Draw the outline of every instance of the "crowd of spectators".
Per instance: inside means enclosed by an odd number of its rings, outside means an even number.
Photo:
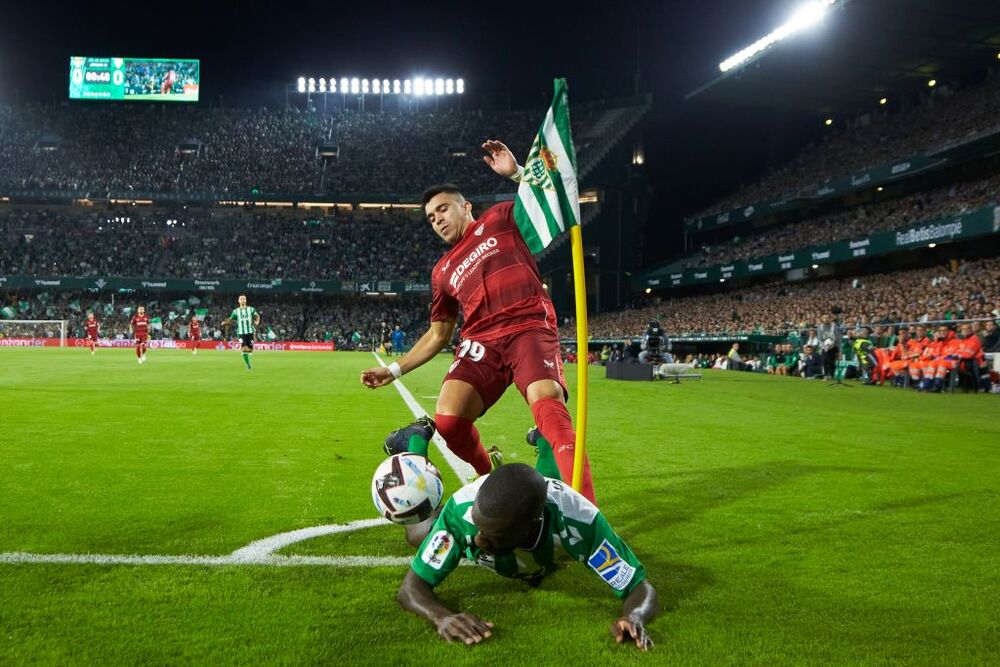
[[[0,210],[0,275],[169,277],[207,279],[333,279],[346,281],[393,280],[428,283],[430,271],[445,246],[417,212],[394,210],[334,214],[328,217],[272,214],[232,209],[153,214],[132,210],[90,212],[86,209],[55,209],[41,207]]]
[[[1000,319],[1000,257],[970,261],[952,262],[949,266],[871,275],[863,277],[806,282],[798,284],[774,283],[721,293],[666,299],[641,307],[593,316],[587,324],[593,338],[625,338],[642,333],[651,320],[659,320],[670,335],[700,333],[749,333],[805,331],[830,318],[835,308],[841,320],[852,325],[895,322],[911,322],[981,318]]]
[[[93,312],[101,325],[101,336],[105,338],[129,338],[129,321],[138,305],[144,305],[149,316],[156,319],[151,335],[155,339],[182,339],[188,337],[188,322],[197,315],[203,320],[202,337],[221,341],[234,333],[222,327],[235,305],[235,295],[199,295],[195,297],[140,295],[95,296],[71,292],[49,293],[10,294],[0,295],[0,337],[59,337],[58,324],[12,324],[4,320],[68,320],[67,337],[82,337],[87,311]],[[250,303],[262,315],[257,337],[261,340],[334,342],[337,349],[372,349],[382,342],[383,327],[393,328],[397,326],[404,332],[407,348],[426,331],[428,324],[427,300],[419,297],[378,298],[361,296],[311,297],[269,295],[265,297],[251,296]]]
[[[820,217],[765,230],[751,237],[736,237],[724,243],[703,247],[685,262],[685,268],[712,266],[752,259],[845,239],[857,239],[874,232],[891,229],[948,215],[955,215],[997,203],[1000,191],[1000,173],[986,177],[916,193],[898,199],[871,204]]]
[[[999,125],[996,110],[1000,104],[1000,74],[994,72],[984,83],[958,90],[944,84],[934,89],[920,105],[897,112],[872,112],[856,119],[843,129],[831,131],[822,143],[810,145],[793,159],[771,172],[759,181],[745,186],[692,217],[701,217],[711,215],[765,200],[779,199],[810,185],[845,176],[861,169],[916,155]]]
[[[511,191],[513,186],[484,166],[480,144],[491,137],[504,140],[519,157],[527,154],[543,112],[537,109],[528,111],[447,109],[438,111],[373,112],[339,108],[326,114],[289,110],[190,107],[182,105],[124,105],[109,103],[81,105],[28,104],[15,107],[0,107],[0,188],[60,189],[101,197],[109,192],[209,192],[224,196],[251,192],[299,194],[417,194],[433,182],[453,181],[472,193],[482,194]],[[598,113],[583,105],[573,118],[574,132],[583,136]],[[336,147],[335,156],[323,157],[318,149],[323,143]]]

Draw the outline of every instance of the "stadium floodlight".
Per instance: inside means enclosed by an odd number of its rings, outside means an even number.
[[[456,80],[456,94],[464,94],[465,91],[464,80],[460,78]]]
[[[454,92],[454,83],[453,79],[448,78],[445,82],[445,91],[447,95],[452,95]]]
[[[332,94],[337,92],[337,81],[335,78],[331,77],[329,81],[329,90]]]
[[[375,94],[381,94],[382,91],[381,86],[381,81],[378,79],[374,79],[372,82],[372,92]]]
[[[400,94],[401,92],[401,84],[400,80],[396,79],[393,82],[393,93],[396,94]]]
[[[319,92],[325,93],[326,91],[326,81],[324,78],[320,78],[319,81]]]
[[[342,94],[347,94],[349,91],[349,80],[345,77],[340,79],[340,90]]]
[[[880,97],[879,104],[882,105],[886,105],[888,101],[886,97],[882,97],[881,99]]]
[[[435,80],[434,87],[434,93],[437,95],[444,95],[445,89],[444,84],[444,80],[440,78]]]
[[[937,83],[936,79],[930,79],[927,83],[928,86],[933,88]]]
[[[747,62],[771,46],[779,42],[816,25],[822,21],[829,5],[833,4],[834,0],[811,0],[798,8],[789,20],[770,33],[720,63],[718,68],[723,72],[727,72]]]
[[[316,87],[315,78],[311,77],[308,80],[308,92],[312,93],[316,91]]]
[[[382,82],[382,89],[384,93],[388,94],[390,91],[390,84],[388,79],[383,79]]]
[[[361,90],[362,94],[368,94],[369,92],[369,80],[367,79],[362,79],[361,86]]]
[[[420,77],[416,77],[414,81],[414,94],[417,96],[422,96],[424,93],[424,80]]]
[[[297,89],[300,94],[306,92],[306,81],[305,77],[299,77],[297,81]]]
[[[350,84],[350,89],[352,94],[358,94],[360,91],[360,82],[358,78],[352,78]]]
[[[406,95],[410,95],[412,92],[412,82],[410,79],[406,79],[404,83],[404,91]]]

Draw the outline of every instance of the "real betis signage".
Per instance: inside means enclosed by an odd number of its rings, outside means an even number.
[[[107,276],[83,277],[41,276],[16,276],[0,276],[0,287],[13,290],[42,291],[53,288],[99,292],[165,291],[194,293],[201,292],[236,293],[242,292],[255,293],[269,292],[286,294],[291,293],[332,294],[380,292],[413,293],[430,293],[430,283],[411,283],[376,279],[354,282],[345,282],[333,280],[255,280],[147,278],[126,278]]]
[[[756,258],[729,264],[669,273],[650,272],[637,275],[633,283],[636,289],[667,286],[674,287],[695,284],[717,282],[754,275],[762,275],[810,267],[815,264],[826,264],[873,256],[877,256],[933,243],[968,239],[981,236],[1000,233],[1000,207],[991,206],[957,216],[922,222],[891,230],[876,232],[864,237],[840,240],[830,244],[811,246],[779,254]]]

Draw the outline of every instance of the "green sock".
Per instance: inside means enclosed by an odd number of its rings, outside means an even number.
[[[561,476],[558,466],[554,457],[554,452],[550,443],[539,433],[536,443],[538,451],[538,455],[536,463],[536,470],[543,476],[561,481]]]
[[[407,450],[408,452],[417,454],[426,458],[428,457],[429,441],[423,438],[422,436],[414,434],[409,437]]]
[[[247,367],[250,368],[250,360],[249,353],[243,351],[242,356],[244,361]]]

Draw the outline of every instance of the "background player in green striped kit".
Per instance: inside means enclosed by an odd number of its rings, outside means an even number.
[[[646,578],[646,569],[593,503],[562,482],[552,447],[534,427],[528,434],[528,442],[537,448],[538,457],[535,470],[523,464],[506,464],[458,490],[443,506],[438,515],[416,526],[406,526],[406,539],[412,546],[420,545],[397,595],[400,606],[432,622],[443,639],[472,645],[491,637],[493,624],[468,613],[455,613],[445,607],[433,592],[456,568],[463,558],[493,570],[501,576],[520,579],[534,586],[559,567],[558,560],[574,560],[594,571],[623,603],[621,614],[611,625],[611,632],[617,643],[632,642],[643,651],[654,646],[645,626],[659,611],[658,594]],[[425,416],[413,424],[388,435],[384,449],[390,454],[408,451],[426,457],[435,422]]]
[[[247,306],[247,299],[246,295],[239,295],[238,300],[238,307],[232,311],[226,323],[234,321],[237,327],[236,334],[240,339],[242,356],[248,370],[251,368],[250,355],[252,355],[255,332],[260,322],[260,315],[253,307]]]

